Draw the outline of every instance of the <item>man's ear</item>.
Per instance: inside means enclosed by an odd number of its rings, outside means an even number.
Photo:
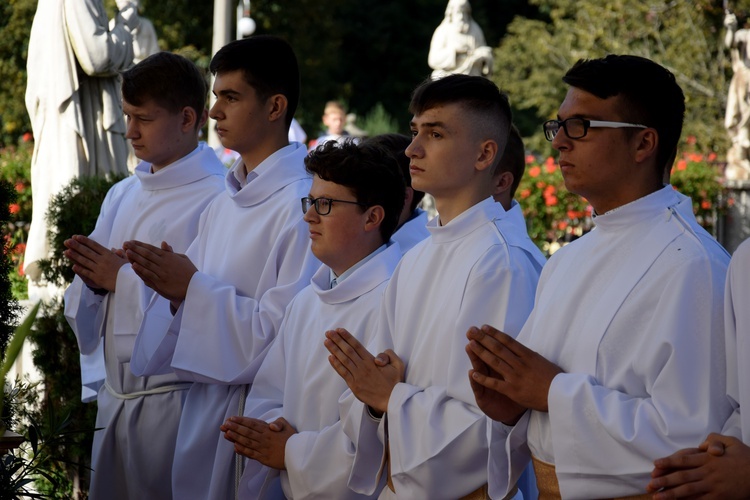
[[[480,147],[480,151],[477,157],[476,163],[475,163],[477,170],[484,170],[492,166],[498,153],[498,145],[496,141],[488,139],[482,142]]]
[[[385,216],[385,212],[382,206],[378,205],[371,206],[367,210],[368,214],[365,223],[365,231],[379,230],[380,226],[383,221]]]
[[[514,175],[510,172],[506,171],[496,175],[493,179],[494,188],[493,193],[493,197],[496,197],[511,189],[514,179]]]
[[[203,110],[199,118],[199,121],[196,128],[199,129],[203,127],[206,123],[208,119],[208,109],[203,109]]]
[[[638,132],[636,136],[638,139],[637,147],[635,151],[635,158],[636,162],[641,163],[651,158],[656,158],[659,142],[658,134],[654,128],[648,128]]]
[[[268,106],[268,120],[272,122],[285,119],[288,105],[288,101],[286,97],[282,94],[275,94],[269,98],[267,102]]]
[[[186,133],[195,130],[199,120],[203,120],[200,125],[201,127],[205,121],[202,116],[198,116],[195,110],[190,106],[184,106],[180,112],[181,118],[182,120],[181,125],[181,129]],[[207,118],[207,111],[204,112]]]

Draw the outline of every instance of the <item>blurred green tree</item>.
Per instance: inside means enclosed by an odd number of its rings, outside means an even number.
[[[495,74],[495,79],[510,95],[512,104],[526,120],[519,123],[531,149],[546,153],[550,151],[541,134],[540,122],[554,117],[567,89],[561,78],[578,59],[601,57],[609,53],[626,53],[647,57],[671,69],[685,92],[687,107],[684,136],[695,136],[703,150],[724,151],[728,142],[723,127],[723,117],[730,70],[727,51],[723,45],[722,11],[715,1],[701,0],[690,2],[676,2],[665,0],[614,0],[606,2],[595,0],[530,0],[539,10],[540,18],[517,17],[508,27],[508,32],[495,52],[496,66],[504,70]]]

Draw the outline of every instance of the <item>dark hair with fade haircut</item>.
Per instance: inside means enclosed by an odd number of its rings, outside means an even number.
[[[151,99],[172,114],[179,113],[184,107],[188,106],[194,109],[198,117],[196,128],[200,127],[201,122],[200,118],[205,109],[208,89],[205,76],[195,64],[183,56],[162,50],[148,57],[129,69],[121,73],[122,79],[121,87],[123,99],[131,105],[141,106]]]
[[[281,94],[285,96],[288,102],[285,121],[288,128],[297,109],[300,96],[300,76],[297,58],[291,46],[284,39],[271,35],[257,35],[233,41],[222,47],[212,58],[209,68],[213,75],[241,70],[245,81],[255,90],[259,99],[264,101],[276,94]]]
[[[380,145],[386,148],[392,155],[400,168],[406,187],[411,187],[411,177],[409,169],[410,159],[406,156],[405,151],[411,142],[411,137],[402,134],[392,133],[386,133],[370,137],[363,142],[367,143],[371,143]],[[414,211],[425,196],[424,192],[412,189],[414,194],[411,203],[410,210]]]
[[[476,130],[480,130],[489,138],[496,141],[498,145],[498,151],[491,168],[492,175],[496,173],[498,165],[503,154],[512,119],[512,114],[507,96],[490,80],[484,77],[459,74],[454,74],[434,80],[426,80],[414,90],[409,108],[409,112],[417,116],[428,110],[439,106],[451,104],[458,104],[475,115],[476,119],[471,120]]]
[[[503,172],[510,172],[513,176],[513,180],[510,191],[510,197],[513,198],[523,176],[526,164],[524,143],[519,131],[515,125],[511,123],[511,127],[505,149],[501,157],[496,174],[497,175]]]
[[[307,171],[327,181],[344,186],[350,189],[358,202],[369,208],[378,205],[384,209],[384,218],[379,228],[383,242],[387,242],[396,228],[405,199],[404,179],[393,155],[385,147],[371,143],[355,144],[352,140],[341,143],[329,141],[312,151],[304,160]]]
[[[563,81],[573,87],[581,89],[602,99],[618,96],[622,99],[621,111],[624,120],[653,128],[657,131],[659,139],[657,155],[657,166],[661,171],[670,167],[676,155],[678,142],[681,135],[685,112],[685,100],[683,92],[672,73],[662,66],[646,58],[630,55],[610,55],[599,59],[581,59],[563,76]],[[625,129],[631,133],[637,133],[638,129]]]

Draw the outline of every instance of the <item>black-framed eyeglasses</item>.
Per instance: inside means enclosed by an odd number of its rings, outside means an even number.
[[[640,128],[644,129],[649,127],[644,125],[621,122],[607,121],[590,120],[574,117],[563,120],[551,120],[544,122],[543,127],[545,138],[549,141],[553,140],[561,128],[562,128],[569,139],[579,139],[585,137],[590,128]]]
[[[317,213],[322,216],[328,215],[331,210],[332,203],[336,202],[341,203],[355,204],[366,208],[366,205],[362,203],[354,201],[341,200],[323,197],[313,198],[308,196],[301,198],[301,205],[303,213],[307,213],[310,208],[314,206]]]

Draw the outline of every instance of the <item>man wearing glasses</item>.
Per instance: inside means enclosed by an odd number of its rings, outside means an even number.
[[[532,457],[541,494],[566,498],[645,498],[654,459],[701,441],[708,431],[720,430],[731,410],[725,398],[723,327],[723,294],[728,255],[696,222],[686,198],[661,181],[674,159],[684,117],[684,96],[673,75],[658,64],[640,57],[611,55],[602,59],[578,61],[562,79],[571,86],[555,120],[544,123],[545,136],[559,152],[559,162],[567,189],[586,198],[594,208],[596,229],[555,253],[542,272],[533,312],[516,340],[488,326],[469,329],[467,351],[474,367],[469,375],[479,406],[493,419],[490,448],[490,494],[500,499]]]
[[[405,197],[404,180],[398,164],[387,149],[377,144],[329,141],[312,151],[305,160],[306,170],[314,176],[309,195],[300,200],[309,231],[311,251],[323,264],[306,287],[290,302],[278,333],[259,369],[247,398],[244,416],[231,417],[222,427],[226,439],[235,442],[235,451],[249,458],[242,480],[239,498],[362,498],[346,487],[352,464],[351,442],[344,433],[339,420],[338,400],[348,386],[327,363],[328,352],[322,342],[324,331],[345,325],[361,342],[369,343],[372,339],[384,289],[402,255],[399,245],[390,238],[397,225]]]

